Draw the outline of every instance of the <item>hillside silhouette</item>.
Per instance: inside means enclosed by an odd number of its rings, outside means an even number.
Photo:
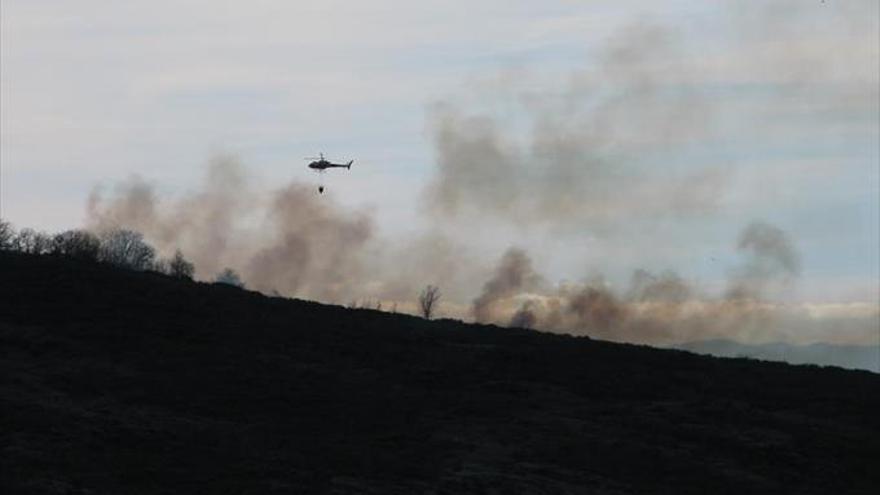
[[[156,273],[131,271],[74,259],[0,252],[0,493],[450,493],[591,493],[614,494],[677,493],[873,493],[880,484],[876,461],[880,456],[880,376],[868,372],[714,357],[558,335],[340,307],[267,296],[228,285],[193,282]]]
[[[756,359],[787,362],[793,364],[815,364],[855,369],[862,369],[880,373],[880,344],[874,345],[839,345],[823,343],[815,343],[807,345],[795,345],[779,342],[759,344],[745,344],[734,341],[721,339],[715,339],[681,344],[674,347],[698,353],[722,357],[748,357]]]

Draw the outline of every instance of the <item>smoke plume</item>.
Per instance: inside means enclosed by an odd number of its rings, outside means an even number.
[[[749,258],[733,277],[728,292],[728,297],[732,299],[760,299],[766,290],[775,284],[788,285],[800,272],[800,262],[799,257],[787,235],[780,228],[764,223],[756,222],[749,225],[740,235],[737,247],[742,252],[748,253]]]
[[[679,148],[707,136],[712,123],[709,101],[697,88],[682,81],[685,72],[675,34],[659,27],[638,24],[618,35],[605,48],[600,65],[593,70],[571,73],[567,87],[535,91],[508,81],[499,84],[515,86],[492,94],[518,94],[518,100],[501,102],[510,114],[523,116],[524,133],[507,125],[507,118],[473,110],[465,111],[449,101],[434,107],[431,122],[437,159],[436,173],[426,192],[426,203],[431,213],[446,218],[484,216],[525,224],[561,224],[577,222],[606,227],[635,215],[698,215],[715,208],[726,174],[720,169],[666,169],[660,176],[657,169],[640,163],[645,157]]]
[[[481,293],[473,302],[473,312],[476,322],[489,322],[493,316],[494,304],[499,301],[534,288],[540,284],[542,278],[533,270],[531,260],[524,251],[512,247],[503,256],[492,278],[486,282]]]
[[[615,291],[600,279],[575,284],[569,283],[550,288],[533,269],[531,260],[523,250],[511,250],[504,254],[494,273],[473,305],[473,313],[478,321],[590,336],[610,340],[659,344],[663,345],[716,338],[736,339],[753,342],[765,342],[784,337],[790,341],[808,342],[816,337],[821,324],[799,307],[773,302],[767,289],[774,288],[780,291],[790,286],[801,269],[798,254],[785,232],[775,226],[755,221],[740,232],[737,247],[744,257],[732,272],[726,292],[719,298],[702,293],[674,272],[655,274],[643,269],[635,269],[627,290]],[[841,342],[868,341],[880,315],[875,308],[849,320],[837,337]]]
[[[116,227],[124,227],[139,231],[164,254],[179,248],[195,264],[197,277],[208,279],[227,266],[240,272],[249,287],[266,292],[275,291],[288,295],[306,297],[337,303],[362,295],[363,286],[367,284],[365,262],[366,251],[372,239],[372,220],[367,215],[347,212],[337,207],[329,197],[318,197],[313,189],[302,184],[292,183],[273,191],[258,191],[247,179],[240,164],[230,157],[213,160],[201,188],[173,200],[160,200],[151,186],[137,177],[107,196],[95,190],[88,203],[88,226],[99,231]]]
[[[371,216],[345,210],[304,184],[292,183],[267,191],[255,186],[235,159],[225,158],[212,161],[202,186],[178,198],[161,197],[150,184],[136,177],[108,193],[96,190],[88,201],[88,225],[97,232],[119,227],[137,230],[166,257],[178,249],[195,264],[198,278],[211,279],[227,266],[237,270],[248,287],[266,292],[339,303],[368,300],[416,314],[415,296],[428,283],[438,284],[448,296],[441,308],[443,315],[499,324],[584,335],[610,340],[662,344],[669,344],[714,338],[733,338],[752,343],[772,340],[805,341],[828,338],[826,325],[834,325],[837,341],[850,343],[870,341],[880,317],[876,307],[815,308],[777,304],[772,299],[790,289],[800,272],[800,258],[785,231],[764,222],[754,222],[741,231],[735,246],[743,258],[730,272],[726,291],[719,297],[702,293],[673,271],[658,273],[636,268],[626,289],[617,291],[598,277],[579,283],[549,284],[523,249],[509,247],[489,274],[476,298],[467,289],[477,287],[484,269],[457,240],[434,232],[397,246],[376,237]],[[469,307],[459,302],[473,296]]]

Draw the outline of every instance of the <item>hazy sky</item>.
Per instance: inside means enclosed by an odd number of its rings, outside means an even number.
[[[369,1],[93,1],[3,0],[0,93],[0,213],[16,225],[55,230],[82,225],[88,193],[96,186],[110,187],[138,174],[172,197],[196,186],[211,156],[234,155],[265,184],[296,180],[317,183],[302,159],[322,151],[335,160],[357,160],[350,173],[327,174],[328,197],[350,208],[371,211],[383,236],[391,240],[434,228],[450,233],[477,256],[494,261],[507,246],[519,245],[531,253],[539,270],[553,280],[578,279],[599,272],[622,281],[633,268],[672,269],[712,290],[720,289],[736,255],[737,234],[755,219],[775,225],[789,234],[802,260],[801,280],[786,298],[814,302],[877,302],[880,276],[880,172],[878,168],[880,55],[877,0],[717,1]],[[615,164],[614,172],[595,176],[589,167],[569,167],[563,152],[583,154],[585,143],[595,143],[590,158]],[[472,144],[475,154],[462,161],[457,154]],[[485,134],[483,147],[461,140]],[[431,202],[439,193],[446,202],[439,209]]]

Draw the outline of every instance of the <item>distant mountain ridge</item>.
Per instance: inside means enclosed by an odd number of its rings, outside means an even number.
[[[724,339],[698,341],[672,346],[675,348],[692,352],[720,357],[744,357],[763,360],[786,362],[792,364],[812,364],[824,366],[836,366],[852,369],[860,369],[880,373],[880,345],[863,346],[853,345],[838,345],[823,343],[817,343],[806,345],[794,345],[780,342],[761,344],[746,344]]]

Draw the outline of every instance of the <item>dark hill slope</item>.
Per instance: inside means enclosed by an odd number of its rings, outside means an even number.
[[[50,258],[0,253],[0,493],[177,493],[751,493],[872,493],[880,484],[876,461],[880,457],[879,376],[866,372],[707,357],[681,352],[447,321],[429,322],[412,317],[268,297],[230,287],[178,281],[157,274],[132,272]]]

